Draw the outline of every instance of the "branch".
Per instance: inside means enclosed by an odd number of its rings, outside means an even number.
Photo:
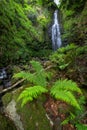
[[[0,93],[0,94],[4,94],[9,91],[16,87],[16,86],[21,83],[26,79],[21,79],[21,80],[17,82],[10,87],[2,90]]]

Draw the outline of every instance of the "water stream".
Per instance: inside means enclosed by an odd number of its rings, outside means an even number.
[[[58,10],[55,10],[54,15],[54,22],[52,28],[52,47],[55,52],[58,48],[60,48],[62,44],[61,39],[60,31],[60,27],[58,19]]]

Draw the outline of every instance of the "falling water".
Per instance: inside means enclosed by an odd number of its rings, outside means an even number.
[[[59,4],[59,0],[54,0],[54,2],[57,6]]]
[[[54,23],[52,27],[52,46],[54,51],[61,47],[62,43],[61,40],[60,31],[60,27],[58,22],[58,18],[57,13],[58,15],[58,10],[55,10],[54,15]]]
[[[7,77],[7,76],[6,72],[4,68],[0,69],[0,79],[8,78]]]

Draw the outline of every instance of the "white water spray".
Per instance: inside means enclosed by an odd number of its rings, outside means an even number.
[[[57,5],[59,5],[59,0],[54,0],[54,3]]]
[[[60,31],[60,27],[58,22],[58,18],[57,13],[58,15],[58,10],[55,10],[54,15],[54,23],[52,27],[52,46],[54,51],[61,47],[62,43],[61,40]]]

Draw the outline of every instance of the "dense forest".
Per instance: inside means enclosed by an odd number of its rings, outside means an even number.
[[[0,130],[57,130],[87,130],[87,73],[87,1],[85,0],[49,0],[0,0]]]

